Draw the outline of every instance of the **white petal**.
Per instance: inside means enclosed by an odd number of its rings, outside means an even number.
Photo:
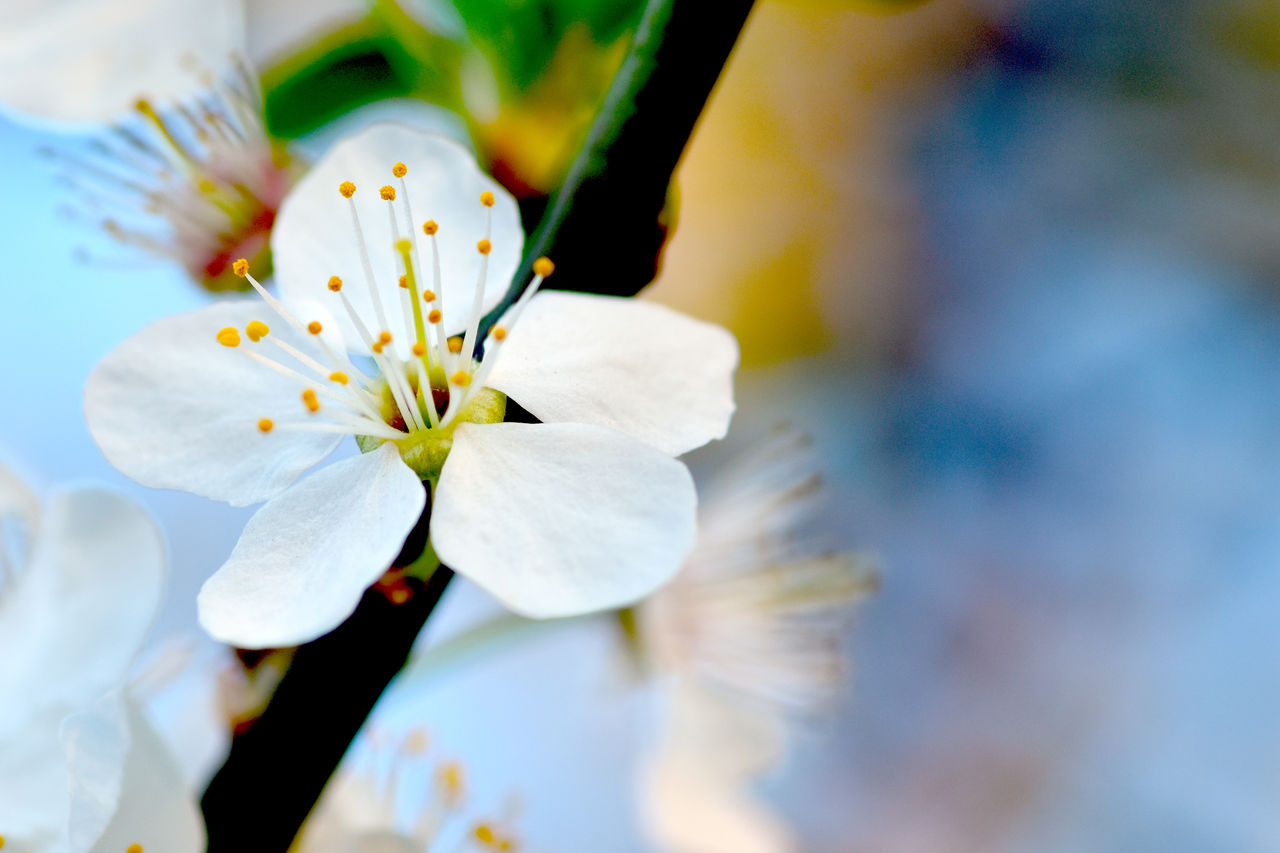
[[[272,334],[309,351],[309,344],[277,318],[259,298],[221,302],[151,323],[108,354],[90,374],[85,391],[85,414],[91,434],[108,460],[125,474],[149,487],[179,489],[239,506],[259,502],[279,494],[305,470],[331,452],[343,438],[338,434],[277,430],[264,434],[257,428],[258,419],[267,417],[279,422],[298,421],[306,416],[300,397],[303,385],[254,361],[245,354],[217,343],[216,333],[227,326],[243,329],[252,318],[268,323]],[[241,344],[285,363],[290,359],[265,341],[253,345],[245,336]]]
[[[478,200],[483,191],[494,192],[493,222],[484,308],[492,307],[505,292],[519,262],[524,242],[518,209],[512,196],[480,171],[470,153],[450,139],[397,124],[377,124],[336,144],[299,182],[282,204],[271,239],[277,281],[286,299],[307,297],[337,300],[326,288],[333,274],[344,280],[346,293],[369,329],[376,334],[380,327],[369,294],[347,200],[338,193],[339,184],[350,179],[358,187],[354,197],[389,328],[402,355],[407,357],[410,341],[406,341],[400,303],[398,254],[394,249],[387,201],[380,199],[379,188],[387,184],[397,189],[397,227],[404,231],[404,197],[390,170],[396,162],[405,162],[413,231],[422,269],[417,289],[436,288],[432,281],[430,240],[422,233],[422,224],[429,219],[437,221],[445,321],[451,332],[461,331],[468,319],[482,259],[475,245],[485,234],[485,209]],[[353,325],[342,326],[350,346],[359,341]]]
[[[200,622],[214,638],[244,648],[280,647],[309,641],[333,629],[354,610],[364,590],[389,568],[425,505],[424,485],[401,460],[395,447],[389,442],[375,451],[338,462],[311,475],[262,507],[250,520],[228,561],[204,584],[198,599]]]
[[[548,291],[535,295],[503,344],[487,384],[503,392],[544,422],[579,422],[611,427],[634,436],[670,454],[678,455],[725,435],[734,409],[732,379],[738,360],[737,342],[725,328],[690,318],[664,306],[635,299]]]
[[[204,827],[192,792],[187,788],[170,753],[137,704],[115,690],[89,708],[66,719],[62,732],[71,791],[68,833],[72,850],[94,853],[120,853],[136,842],[145,851],[164,851],[168,853],[194,853],[205,849]]]
[[[113,119],[130,110],[141,96],[160,104],[192,95],[201,89],[201,68],[225,73],[228,57],[242,46],[244,35],[243,11],[238,0],[4,0],[4,27],[0,29],[0,105],[19,114],[62,122],[95,122]]]
[[[434,497],[430,537],[441,560],[497,597],[513,611],[534,618],[569,616],[625,605],[653,591],[675,573],[692,546],[697,503],[692,480],[684,465],[644,444],[611,429],[581,424],[524,424],[460,425]]]
[[[41,532],[33,544],[30,562],[11,588],[0,594],[0,649],[22,649],[22,654],[0,653],[0,731],[19,713],[39,712],[58,703],[78,706],[119,682],[138,651],[158,608],[165,575],[165,549],[161,534],[147,513],[135,502],[119,494],[99,489],[81,489],[53,495],[48,504]]]
[[[759,775],[778,760],[782,748],[781,729],[775,718],[688,682],[676,681],[668,694],[663,737],[656,752],[643,771],[640,793],[645,832],[660,848],[675,853],[791,853],[801,848],[789,826],[767,805],[751,794],[750,787]]]
[[[64,836],[68,804],[66,768],[58,736],[62,715],[47,708],[42,714],[29,717],[19,729],[0,730],[0,832],[6,839],[6,849],[37,852],[62,850],[58,843]],[[21,702],[22,698],[0,693],[0,703]]]

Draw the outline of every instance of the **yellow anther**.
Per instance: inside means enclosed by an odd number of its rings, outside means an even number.
[[[241,340],[239,332],[235,327],[225,327],[218,332],[216,336],[218,342],[225,346],[234,348],[240,344]]]
[[[501,342],[507,337],[507,330],[501,326],[497,326],[493,328],[492,334],[495,340]]]
[[[134,843],[129,845],[126,849],[125,853],[143,853],[143,846],[139,843]]]
[[[232,267],[234,274],[240,277],[244,277],[248,274],[249,265],[247,259],[241,258],[233,262]]]
[[[408,289],[407,275],[401,275],[399,278],[399,286],[404,289]]]
[[[439,323],[442,318],[442,312],[438,309],[432,309],[428,314],[427,320],[432,324]],[[453,351],[453,342],[451,339],[449,344],[451,351]],[[459,352],[460,350],[460,342],[459,344]]]
[[[448,348],[450,352],[456,354],[460,353],[462,349],[463,341],[459,335],[448,339]]]
[[[515,849],[514,842],[508,838],[506,839],[501,839],[496,846],[499,851],[511,851]]]
[[[245,331],[250,340],[257,343],[262,337],[268,336],[270,329],[264,322],[254,320],[247,324]]]
[[[487,825],[482,823],[475,826],[474,833],[475,837],[481,842],[485,844],[491,844],[495,841],[495,836],[492,828]]]
[[[379,335],[379,341],[384,344],[390,343],[393,340],[392,335],[388,330],[383,330]]]
[[[461,792],[463,781],[463,771],[461,765],[456,762],[448,762],[441,765],[438,772],[439,776],[439,781],[449,795],[455,796]]]
[[[490,253],[492,245],[489,239],[482,239],[477,244],[477,250],[482,254],[486,255]]]
[[[424,343],[420,342],[415,342],[412,347],[412,351],[415,356],[420,357],[426,353],[426,347]]]
[[[336,292],[341,291],[343,284],[342,279],[335,275],[328,280],[328,287],[331,291]]]
[[[535,274],[544,278],[548,277],[553,273],[555,266],[553,262],[548,258],[544,256],[535,260],[533,264],[533,270]]]
[[[348,384],[349,378],[346,374],[340,371],[335,371],[329,375],[329,379],[334,382],[343,385]]]
[[[268,433],[274,428],[274,422],[269,418],[261,418],[257,425],[259,430],[264,433]]]
[[[383,200],[394,201],[396,197],[396,192],[393,186],[385,185],[380,190],[380,195]]]
[[[308,324],[307,328],[310,334],[315,335],[319,335],[323,328],[321,323],[317,321],[312,321]]]
[[[308,410],[313,413],[319,411],[320,405],[316,392],[312,389],[308,388],[303,391],[301,395],[301,399]]]
[[[135,107],[138,112],[144,115],[151,116],[155,115],[155,110],[149,101],[144,98],[136,100]]]
[[[423,224],[423,232],[428,235],[433,235],[437,233],[438,229],[437,223],[433,220],[429,220]]]
[[[427,289],[429,290],[424,290],[422,295],[425,302],[431,302],[436,299],[436,295],[434,291]]]
[[[495,203],[495,197],[493,193],[489,191],[485,191],[480,195],[480,200],[483,205],[487,207],[492,207]]]
[[[393,167],[392,172],[395,177],[402,178],[407,174],[407,166],[402,162],[396,162]]]
[[[470,374],[463,370],[459,370],[450,378],[450,382],[454,385],[464,387],[470,384],[471,378]]]
[[[385,345],[380,341],[374,341],[371,346],[372,349],[375,354],[380,354],[383,352]]]
[[[356,185],[350,181],[343,181],[339,187],[339,191],[342,196],[349,199],[353,196],[356,191]]]
[[[401,238],[395,242],[394,247],[398,252],[405,253],[411,251],[412,245],[411,241],[406,238]]]

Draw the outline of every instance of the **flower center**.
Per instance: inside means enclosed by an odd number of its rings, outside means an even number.
[[[394,284],[377,282],[354,198],[357,187],[346,180],[338,188],[349,207],[367,289],[377,326],[371,329],[349,300],[344,280],[332,275],[327,284],[370,354],[375,369],[365,372],[348,354],[327,341],[320,320],[301,321],[250,273],[247,259],[235,260],[232,269],[260,294],[277,316],[302,334],[309,345],[306,352],[271,334],[268,325],[255,319],[241,331],[230,327],[217,331],[218,342],[243,353],[266,367],[299,382],[303,419],[285,424],[263,417],[257,425],[262,434],[292,430],[341,432],[353,435],[366,453],[389,440],[395,443],[406,463],[424,480],[437,477],[452,445],[453,433],[459,423],[491,423],[503,420],[507,398],[484,384],[497,359],[508,332],[554,266],[547,257],[536,260],[531,284],[485,335],[481,346],[480,326],[492,234],[493,193],[483,192],[479,200],[486,210],[485,235],[475,246],[481,256],[479,276],[462,336],[447,336],[436,221],[428,220],[419,229],[429,245],[432,287],[422,288],[422,265],[414,231],[404,164],[397,162],[391,169],[400,186],[385,185],[378,191],[388,207],[398,279]],[[391,330],[384,299],[399,299],[404,328]],[[264,345],[273,346],[285,359],[263,354]],[[396,349],[400,333],[410,346]]]

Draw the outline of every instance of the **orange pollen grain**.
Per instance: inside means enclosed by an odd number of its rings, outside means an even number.
[[[317,321],[311,321],[307,327],[309,332],[313,335],[317,335],[321,333],[323,327],[321,323]]]
[[[422,295],[425,302],[431,302],[436,299],[436,295],[434,291],[427,289],[429,290],[424,290]]]
[[[244,277],[248,274],[249,265],[247,259],[241,258],[233,262],[232,267],[234,274],[240,277]]]
[[[439,323],[442,318],[442,312],[438,309],[434,309],[429,312],[427,319],[431,323]],[[452,341],[450,341],[450,347],[452,351]]]
[[[133,843],[127,847],[125,853],[143,853],[143,846],[138,843]]]
[[[507,331],[504,327],[498,326],[493,329],[492,334],[495,340],[501,342],[507,337]]]
[[[261,321],[253,320],[248,323],[245,330],[247,335],[252,342],[257,342],[270,333],[270,327]]]
[[[240,344],[241,340],[240,335],[237,329],[233,327],[225,327],[217,333],[216,338],[219,343],[225,346],[234,348]]]
[[[429,220],[423,224],[423,232],[428,235],[433,235],[437,233],[438,229],[437,223],[433,220]]]
[[[334,382],[343,385],[348,384],[349,378],[346,374],[340,371],[335,371],[329,375],[329,379]]]
[[[485,191],[480,195],[480,200],[483,205],[487,207],[492,207],[495,203],[495,197],[493,193],[489,191]]]
[[[384,344],[390,343],[393,340],[392,335],[389,331],[383,330],[379,335],[379,341]]]
[[[331,291],[336,292],[340,291],[342,289],[343,283],[341,278],[335,275],[330,278],[328,282],[328,287]]]
[[[302,392],[301,399],[308,410],[313,413],[319,411],[320,405],[316,392],[312,389],[308,388]]]
[[[408,289],[407,275],[401,275],[399,278],[399,286],[404,289]]]
[[[544,256],[534,261],[533,266],[533,270],[535,274],[544,278],[549,277],[554,270],[555,266],[551,260]]]
[[[380,195],[383,200],[394,201],[396,197],[396,192],[393,186],[385,185],[380,188]]]
[[[490,844],[494,842],[495,838],[493,831],[487,824],[478,824],[474,830],[475,837],[483,843]]]
[[[462,337],[450,337],[448,341],[448,348],[451,353],[457,354],[461,352],[463,343]]]
[[[274,422],[269,418],[261,418],[257,424],[259,430],[264,433],[268,433],[274,428]]]
[[[482,239],[477,244],[477,250],[482,254],[486,255],[490,253],[492,245],[489,239]]]
[[[356,186],[350,181],[345,181],[340,184],[339,189],[340,194],[346,198],[350,199],[354,194],[356,190]]]
[[[458,386],[468,386],[471,380],[471,376],[466,371],[458,370],[450,379],[451,383]]]
[[[392,172],[395,177],[402,178],[407,174],[407,166],[402,162],[396,162],[393,167]]]
[[[385,345],[380,341],[375,341],[372,345],[372,349],[375,354],[381,354],[383,351]]]
[[[426,352],[426,347],[424,343],[420,342],[415,342],[412,347],[412,351],[415,356],[422,357]]]

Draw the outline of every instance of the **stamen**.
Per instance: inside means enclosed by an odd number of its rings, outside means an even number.
[[[319,335],[322,331],[323,328],[321,323],[317,321],[311,321],[307,327],[308,332],[314,335]]]
[[[343,181],[339,187],[339,191],[342,196],[348,199],[352,198],[356,190],[356,186],[351,181]]]
[[[477,824],[474,830],[475,837],[484,844],[492,844],[495,839],[494,831],[486,824]]]
[[[502,342],[507,335],[507,330],[501,326],[497,326],[492,330],[492,335],[496,341]]]
[[[396,192],[395,188],[389,185],[385,185],[380,188],[380,195],[383,200],[394,201],[396,197]]]
[[[495,203],[495,197],[493,193],[489,191],[484,191],[480,196],[480,200],[483,205],[487,207],[493,207]]]
[[[431,290],[424,290],[422,294],[423,300],[429,303],[435,300],[436,296],[435,292]]]
[[[477,245],[481,252],[480,274],[475,288],[471,315],[467,326],[463,344],[464,359],[474,360],[476,351],[475,347],[478,328],[481,317],[485,289],[486,285],[489,256],[488,251],[482,247],[488,244],[491,248],[492,207],[486,204],[486,218],[484,239]]]
[[[320,409],[320,405],[315,389],[307,388],[302,393],[301,398],[305,406],[312,413],[317,413]]]
[[[433,324],[438,324],[442,318],[442,312],[438,309],[432,309],[427,316],[428,321]],[[452,346],[452,338],[450,341],[450,350],[455,352],[460,351],[460,342],[458,349],[454,350]]]
[[[482,239],[477,244],[477,250],[483,255],[487,255],[491,252],[492,246],[491,241],[487,239]]]
[[[335,275],[330,278],[328,282],[328,288],[335,293],[341,291],[343,283],[341,278]]]
[[[402,162],[398,162],[394,164],[392,171],[394,176],[398,178],[403,178],[407,173],[407,166]]]
[[[349,377],[344,373],[340,371],[336,371],[330,374],[329,379],[334,382],[343,385],[347,385],[349,381]]]
[[[264,433],[270,433],[274,427],[274,422],[269,418],[261,418],[257,424],[259,430]]]
[[[429,236],[434,236],[438,231],[438,224],[433,220],[429,220],[423,224],[423,229],[424,233]]]
[[[459,370],[450,377],[451,384],[456,385],[460,387],[464,387],[470,384],[471,380],[471,375],[465,371]]]
[[[399,278],[399,287],[403,289],[408,289],[408,279],[407,275],[401,275]]]
[[[239,331],[233,327],[225,327],[218,332],[216,336],[218,342],[224,346],[232,348],[238,347],[241,341]]]
[[[374,274],[370,257],[361,225],[357,208],[352,197],[355,190],[354,184],[347,180],[340,188],[340,192],[347,198],[352,218],[353,226],[361,257],[366,282],[380,327],[385,329],[388,325]],[[349,186],[351,193],[346,191]]]
[[[270,333],[270,328],[264,323],[257,320],[253,320],[248,323],[245,330],[246,334],[252,342],[257,342]]]
[[[453,336],[448,339],[448,348],[451,353],[456,354],[460,353],[462,351],[463,341],[460,336]]]
[[[544,256],[535,260],[533,264],[533,270],[536,275],[545,278],[549,277],[554,271],[554,263],[548,258]]]
[[[426,354],[427,348],[422,342],[415,342],[412,347],[412,351],[415,356],[420,358]]]
[[[139,843],[131,843],[126,849],[125,853],[143,853],[143,846]]]

